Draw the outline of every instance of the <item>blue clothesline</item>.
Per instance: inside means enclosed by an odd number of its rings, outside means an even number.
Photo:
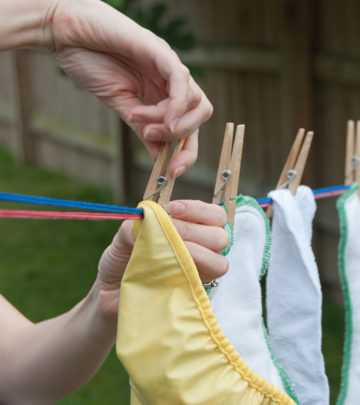
[[[313,190],[314,197],[321,194],[330,193],[338,191],[345,191],[347,190],[352,186],[348,185],[337,185],[339,186],[334,186],[317,189]],[[256,200],[259,204],[266,203],[271,203],[273,199],[265,197],[267,198],[260,198]]]
[[[143,210],[135,208],[96,203],[95,203],[67,200],[52,198],[35,196],[31,196],[11,193],[0,192],[0,201],[7,201],[11,202],[44,205],[62,207],[81,209],[99,211],[104,211],[116,213],[133,214],[143,214]]]
[[[143,211],[142,209],[106,204],[85,202],[60,199],[36,196],[32,196],[10,193],[0,192],[0,201],[6,201],[11,202],[44,205],[62,207],[81,209],[99,211],[104,211],[116,213],[143,215]],[[314,195],[316,196],[320,194],[329,193],[340,191],[345,191],[351,187],[348,185],[340,185],[338,186],[334,186],[313,190]],[[272,198],[261,198],[256,200],[259,204],[264,203],[272,203]]]

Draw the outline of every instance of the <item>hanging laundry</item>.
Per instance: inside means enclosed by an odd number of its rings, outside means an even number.
[[[210,303],[193,261],[183,242],[165,211],[157,204],[151,201],[146,201],[139,204],[145,213],[143,221],[135,221],[134,231],[137,236],[135,246],[121,285],[117,342],[117,353],[129,374],[131,382],[131,405],[145,404],[168,405],[192,404],[201,405],[294,405],[294,401],[282,391],[261,377],[250,368],[230,344],[213,315]]]
[[[337,405],[349,405],[360,403],[360,324],[359,320],[360,316],[360,244],[359,236],[360,224],[360,204],[358,194],[359,185],[354,183],[348,192],[340,197],[337,202],[337,208],[340,220],[340,237],[338,257],[339,270],[345,303],[346,316],[344,352],[340,393],[337,401]]]
[[[269,195],[273,200],[274,213],[272,228],[272,250],[267,279],[267,315],[270,343],[277,358],[291,380],[296,395],[301,405],[329,405],[329,388],[325,370],[323,356],[321,350],[321,334],[322,295],[317,267],[311,246],[312,230],[312,223],[316,209],[316,205],[312,191],[308,187],[299,186],[295,197],[287,190],[280,190],[272,191]]]
[[[271,235],[269,221],[262,209],[253,198],[245,196],[238,196],[233,239],[233,244],[227,257],[230,263],[229,270],[220,280],[219,286],[211,290],[210,299],[214,314],[220,326],[232,345],[245,361],[255,372],[280,389],[285,391],[294,398],[290,383],[284,371],[280,368],[269,347],[267,334],[262,317],[262,302],[260,281],[267,269],[270,257]]]

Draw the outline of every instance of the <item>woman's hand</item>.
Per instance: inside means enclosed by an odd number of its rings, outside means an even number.
[[[229,240],[228,234],[223,228],[226,223],[227,217],[224,209],[214,204],[208,204],[201,201],[181,200],[169,203],[169,211],[173,222],[193,258],[199,272],[200,278],[204,283],[219,278],[227,272],[228,266],[228,260],[220,253],[227,247]],[[98,277],[97,281],[100,287],[100,304],[103,315],[107,317],[117,317],[119,291],[121,280],[130,257],[135,242],[135,238],[132,233],[132,221],[125,221],[114,238],[111,244],[105,251],[100,260]]]
[[[189,72],[166,42],[100,0],[34,0],[26,2],[18,0],[1,0],[0,5],[0,50],[30,47],[47,47],[55,53],[58,63],[67,74],[79,84],[97,96],[107,105],[116,111],[133,129],[145,145],[153,159],[157,157],[161,141],[167,140],[172,141],[187,137],[182,151],[169,167],[171,175],[177,177],[195,162],[197,157],[197,133],[199,126],[212,116],[212,106]]]
[[[132,128],[146,146],[152,158],[156,159],[162,140],[172,141],[187,137],[183,150],[170,167],[171,174],[176,177],[180,175],[194,163],[197,157],[197,139],[199,126],[211,117],[212,106],[189,72],[166,42],[100,0],[56,0],[49,13],[47,25],[51,27],[52,38],[51,47],[61,68],[76,82],[97,96],[107,105],[116,111]]]

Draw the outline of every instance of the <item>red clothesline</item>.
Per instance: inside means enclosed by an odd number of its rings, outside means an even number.
[[[143,216],[139,214],[115,214],[99,213],[77,212],[65,212],[43,211],[16,210],[15,210],[0,210],[0,217],[7,218],[25,218],[64,219],[91,220],[115,220],[138,219],[142,219]]]

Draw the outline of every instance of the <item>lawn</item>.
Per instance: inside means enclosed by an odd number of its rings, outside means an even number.
[[[111,240],[119,225],[116,221],[72,221],[1,219],[2,238],[0,245],[0,279],[1,293],[6,297],[21,311],[33,321],[39,321],[59,314],[70,308],[86,294],[95,278],[98,260],[102,252]],[[0,148],[0,191],[4,191],[69,199],[107,203],[112,202],[109,190],[86,186],[55,173],[34,167],[26,167],[15,162],[11,156]],[[61,402],[62,405],[93,404],[129,404],[128,378],[113,350],[107,360],[99,372],[86,387]],[[332,403],[334,404],[338,392],[342,354],[343,326],[343,312],[342,307],[330,300],[325,298],[324,311],[324,331],[323,342],[327,370],[332,392]],[[1,203],[1,207],[14,207],[14,204]]]

